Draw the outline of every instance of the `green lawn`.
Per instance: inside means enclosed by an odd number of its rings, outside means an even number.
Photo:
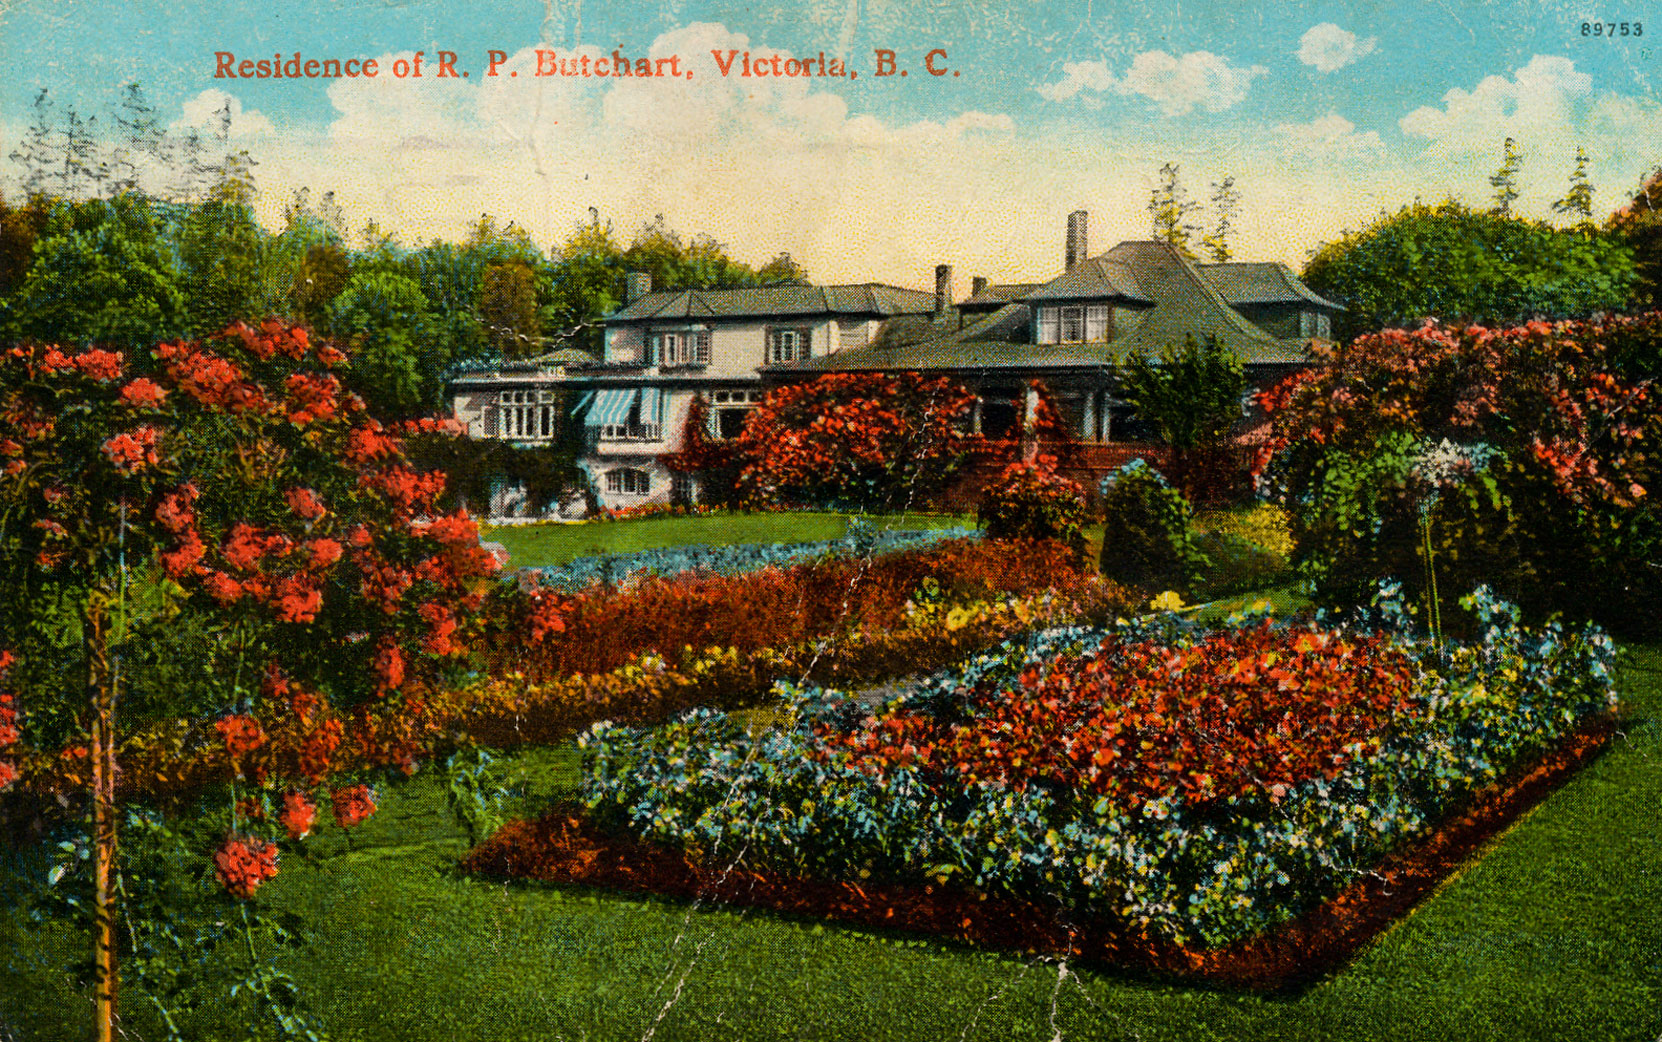
[[[332,1039],[408,1040],[697,1039],[1239,1039],[1454,1040],[1477,1039],[1654,1040],[1662,1030],[1662,766],[1662,646],[1625,653],[1621,684],[1632,715],[1612,749],[1520,821],[1416,911],[1327,979],[1296,996],[1265,997],[1163,985],[1049,961],[746,912],[537,884],[493,884],[460,878],[452,869],[467,840],[446,815],[432,776],[423,773],[392,792],[349,849],[331,824],[316,839],[312,860],[286,855],[281,875],[260,892],[261,904],[298,912],[312,937],[309,954],[290,966]],[[68,1040],[83,1037],[63,1013],[85,1003],[12,947],[13,969],[0,958],[0,1024],[19,1039]],[[531,806],[568,792],[575,779],[570,752],[543,750],[520,758],[533,772]],[[235,1008],[220,1003],[191,1013],[187,1038],[244,1038]],[[137,1008],[129,1024],[141,1038],[160,1037]],[[0,913],[0,952],[20,938],[5,936],[11,918]]]
[[[578,557],[684,545],[726,545],[746,543],[811,542],[843,538],[851,515],[836,513],[796,513],[792,512],[686,517],[666,517],[614,522],[485,527],[482,538],[505,544],[513,567],[557,566]],[[908,515],[875,516],[872,520],[881,527],[910,530],[977,526],[970,515]]]

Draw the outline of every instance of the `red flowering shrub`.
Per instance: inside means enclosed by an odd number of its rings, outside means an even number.
[[[20,735],[17,726],[17,713],[15,696],[8,691],[0,691],[0,751],[16,743]],[[4,790],[18,778],[18,772],[15,765],[8,760],[0,759],[0,790]],[[0,652],[0,681],[4,681],[15,658],[11,651]]]
[[[1011,463],[996,480],[983,489],[976,516],[989,539],[1057,540],[1083,554],[1085,547],[1084,527],[1090,521],[1084,490],[1079,484],[1057,474],[1054,457],[1042,456],[1035,461]]]
[[[899,506],[942,486],[978,442],[965,422],[974,399],[967,391],[943,378],[929,378],[917,373],[834,373],[807,382],[775,388],[751,414],[735,447],[742,463],[738,481],[745,499],[764,502],[793,501],[878,508]]]
[[[278,819],[285,829],[290,840],[298,841],[308,835],[315,822],[317,809],[316,805],[304,794],[290,791],[283,795],[283,806]]]
[[[203,341],[159,344],[144,361],[97,349],[73,353],[49,346],[15,346],[0,351],[0,491],[12,519],[0,529],[0,587],[32,594],[0,599],[0,629],[13,636],[19,667],[7,687],[50,709],[31,716],[31,742],[71,752],[22,757],[36,786],[84,785],[91,797],[97,874],[119,873],[120,802],[165,787],[192,789],[240,775],[258,785],[296,787],[325,783],[337,771],[372,764],[412,765],[434,733],[418,699],[469,646],[496,562],[481,546],[471,518],[439,507],[443,474],[416,472],[406,460],[402,437],[376,421],[335,372],[347,358],[299,329],[270,320],[257,328],[239,324]],[[232,838],[215,859],[227,889],[246,896],[267,876],[264,844]],[[275,687],[256,698],[249,686],[273,663],[316,704],[290,704]],[[126,936],[120,928],[94,934],[100,973],[112,982],[119,971],[111,939]],[[101,891],[96,918],[119,921],[119,893]],[[109,996],[101,992],[99,1018],[107,1027],[113,1018]]]
[[[227,892],[238,898],[249,899],[264,882],[277,874],[278,851],[274,843],[260,839],[233,835],[228,837],[213,858],[218,879]]]
[[[861,627],[884,628],[899,623],[919,590],[931,582],[942,601],[957,604],[1051,591],[1066,599],[1097,584],[1073,550],[1057,542],[1011,543],[949,542],[929,549],[885,555],[869,562],[841,559],[729,576],[688,573],[668,578],[648,578],[621,588],[598,586],[572,596],[533,586],[511,606],[493,647],[496,667],[504,671],[522,671],[544,677],[608,671],[645,652],[677,656],[683,648],[730,647],[744,650],[791,646]]]
[[[1262,448],[1257,469],[1294,519],[1297,558],[1333,601],[1366,597],[1374,579],[1392,575],[1419,592],[1427,585],[1426,544],[1446,589],[1465,589],[1482,582],[1538,613],[1560,610],[1617,621],[1662,596],[1662,577],[1643,563],[1662,555],[1662,511],[1655,494],[1662,482],[1662,402],[1653,385],[1657,360],[1662,358],[1662,312],[1596,321],[1534,322],[1510,328],[1424,326],[1363,336],[1331,351],[1325,366],[1299,374],[1260,396],[1272,419],[1271,438]]]
[[[992,779],[1020,790],[1035,784],[1135,808],[1150,800],[1178,797],[1192,804],[1257,792],[1273,795],[1314,777],[1333,777],[1346,762],[1374,751],[1397,714],[1407,712],[1416,675],[1414,659],[1383,637],[1352,638],[1308,630],[1271,628],[1268,623],[1255,630],[1218,632],[1191,646],[1110,640],[1091,658],[1064,657],[1022,673],[1018,690],[974,689],[962,719],[944,719],[928,713],[902,712],[879,717],[848,735],[825,729],[826,744],[851,751],[856,762],[880,773],[896,767],[949,774],[964,785]]]
[[[341,828],[348,829],[354,827],[372,815],[376,809],[375,795],[368,785],[359,784],[334,791],[330,796],[334,818]]]

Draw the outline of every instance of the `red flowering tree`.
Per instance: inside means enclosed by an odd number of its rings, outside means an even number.
[[[791,501],[881,509],[900,507],[940,488],[980,441],[966,429],[973,396],[949,380],[910,373],[835,373],[773,390],[748,419],[736,447],[743,464],[738,483],[749,499],[766,501]]]
[[[1260,396],[1272,419],[1272,437],[1259,453],[1258,472],[1293,515],[1298,559],[1334,600],[1363,597],[1375,579],[1391,575],[1422,591],[1438,584],[1449,600],[1481,581],[1532,609],[1614,619],[1662,594],[1662,580],[1653,563],[1662,555],[1662,450],[1662,403],[1654,382],[1662,349],[1662,312],[1592,321],[1536,322],[1509,328],[1426,326],[1362,336],[1332,351],[1324,366],[1299,374]]]
[[[359,766],[412,767],[427,738],[421,692],[458,655],[494,564],[466,515],[436,509],[444,477],[410,468],[396,433],[377,423],[341,384],[342,353],[296,329],[270,321],[257,330],[238,324],[210,342],[162,344],[143,360],[94,349],[70,355],[54,347],[13,348],[0,357],[0,525],[10,686],[1,710],[22,710],[27,744],[62,755],[36,757],[37,784],[84,783],[91,809],[96,1013],[100,1038],[112,1036],[122,925],[115,889],[119,801],[142,800],[149,786],[232,779],[259,795],[237,802],[213,866],[227,892],[246,899],[277,870],[277,838],[305,836],[315,817],[315,797],[327,779]],[[162,705],[196,723],[178,740],[180,758],[205,776],[181,780],[165,759],[151,777],[124,775],[116,755],[124,734]],[[337,790],[334,815],[344,826],[374,809],[362,785]],[[278,821],[267,823],[260,808],[277,800],[284,806]],[[168,662],[168,632],[190,635]],[[118,720],[117,700],[141,716]]]

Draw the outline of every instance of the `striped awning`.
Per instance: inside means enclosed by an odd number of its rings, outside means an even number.
[[[627,389],[604,389],[596,392],[596,398],[585,420],[585,426],[593,427],[620,426],[627,424],[630,413],[640,394],[640,390],[636,388]]]
[[[594,399],[596,392],[592,390],[583,393],[577,400],[571,410],[571,415],[575,417],[581,415]]]
[[[664,395],[662,389],[657,387],[646,387],[641,390],[640,413],[640,422],[644,425],[658,425],[662,423],[662,415]]]

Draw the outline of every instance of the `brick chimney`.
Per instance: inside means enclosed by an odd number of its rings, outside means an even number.
[[[1078,210],[1069,214],[1067,225],[1066,248],[1066,270],[1070,271],[1088,257],[1088,242],[1087,233],[1088,211]]]
[[[952,285],[952,266],[942,264],[935,267],[935,297],[934,316],[938,319],[946,314],[951,299]]]
[[[628,272],[626,275],[624,304],[629,304],[652,292],[652,278],[650,272]]]
[[[972,279],[971,296],[975,297],[979,296],[987,290],[990,281],[985,277],[981,276],[974,276]]]

